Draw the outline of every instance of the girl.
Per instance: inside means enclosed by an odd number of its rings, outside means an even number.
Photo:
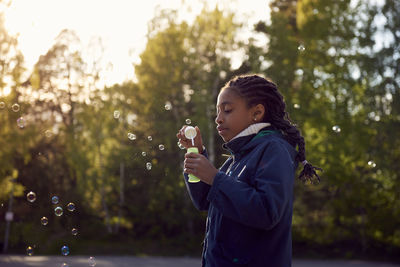
[[[198,210],[208,210],[202,261],[202,266],[211,267],[239,266],[258,267],[291,267],[292,245],[291,234],[293,190],[295,171],[299,162],[305,167],[298,177],[302,180],[319,181],[319,176],[315,173],[316,168],[306,161],[304,140],[296,126],[292,124],[286,111],[284,101],[275,84],[265,78],[255,75],[247,75],[233,78],[220,91],[217,101],[217,116],[215,120],[219,134],[225,142],[223,146],[231,155],[218,171],[207,158],[207,154],[204,148],[199,128],[196,127],[197,135],[194,142],[200,153],[186,153],[184,163],[185,182],[192,201]],[[181,144],[187,148],[192,146],[191,141],[186,139],[184,135],[185,126],[176,134]],[[193,174],[202,181],[198,183],[188,183],[188,174]]]

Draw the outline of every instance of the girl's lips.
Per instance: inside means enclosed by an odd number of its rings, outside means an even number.
[[[227,131],[227,128],[219,127],[217,127],[218,132],[219,134],[223,133]]]

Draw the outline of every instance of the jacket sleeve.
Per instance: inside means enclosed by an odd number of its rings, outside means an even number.
[[[257,170],[247,170],[248,175],[255,175],[253,186],[235,177],[229,176],[222,172],[218,172],[215,178],[207,198],[223,215],[235,221],[252,227],[264,229],[271,229],[279,222],[286,209],[292,208],[291,202],[293,198],[293,186],[295,166],[291,156],[287,150],[284,144],[277,142],[271,142],[266,147],[259,160],[250,158],[248,165],[256,161],[258,164],[251,166]]]
[[[205,211],[208,210],[209,205],[209,201],[207,200],[207,196],[211,187],[211,186],[201,181],[197,183],[189,183],[188,180],[188,174],[184,173],[184,178],[188,193],[194,205],[197,209],[201,211]],[[203,155],[208,158],[208,156],[206,150],[204,149]]]

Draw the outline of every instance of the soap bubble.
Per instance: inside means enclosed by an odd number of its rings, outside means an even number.
[[[162,144],[159,145],[159,150],[161,150],[161,151],[165,149],[164,145]]]
[[[36,200],[36,194],[34,192],[30,191],[26,196],[28,201],[32,203]]]
[[[150,142],[151,141],[153,140],[152,137],[152,136],[148,136],[147,138]]]
[[[24,118],[22,117],[21,117],[17,119],[17,123],[18,127],[22,129],[23,128],[24,128],[26,123]]]
[[[41,220],[41,224],[44,226],[48,224],[48,218],[46,217],[42,217]]]
[[[73,212],[75,209],[75,204],[71,202],[67,204],[67,210],[71,212]]]
[[[11,108],[13,110],[11,111],[18,112],[20,109],[20,105],[16,103],[14,104],[13,104]]]
[[[165,104],[164,108],[166,108],[164,109],[168,111],[172,109],[172,105],[168,100]]]
[[[78,234],[78,230],[76,228],[72,228],[71,232],[72,234],[72,235],[76,236]]]
[[[29,245],[26,249],[26,252],[28,256],[32,256],[34,253],[33,248],[30,246]]]
[[[143,151],[142,154],[143,158],[144,157],[148,154],[147,153]]]
[[[55,208],[54,211],[56,216],[61,216],[63,213],[63,209],[59,206]]]
[[[299,109],[300,107],[300,105],[296,103],[292,106],[296,109]]]
[[[298,50],[301,52],[304,52],[305,50],[304,44],[303,46],[302,44],[298,46]]]
[[[61,254],[65,256],[69,255],[70,251],[69,252],[69,247],[65,245],[63,246],[62,246],[61,250]]]
[[[191,119],[187,119],[185,120],[186,124],[190,125],[191,123]]]
[[[152,168],[152,164],[149,162],[147,162],[146,165],[147,170],[151,170]]]
[[[53,137],[52,136],[53,134],[51,130],[46,130],[45,133],[44,133],[47,138]]]
[[[92,266],[92,267],[96,265],[96,262],[94,257],[89,257],[88,261],[90,266]]]
[[[58,204],[59,200],[58,196],[53,196],[51,200],[53,204]]]
[[[376,167],[376,163],[375,162],[371,160],[372,161],[368,161],[368,165],[373,168]]]
[[[129,140],[136,140],[136,135],[132,133],[129,132],[128,135],[127,134]]]
[[[337,125],[336,125],[332,127],[332,130],[336,133],[340,133],[341,132],[341,128]]]
[[[115,119],[119,119],[120,115],[120,112],[117,110],[115,110],[113,114],[113,115]]]
[[[183,150],[184,149],[186,148],[178,141],[177,144],[179,148]]]
[[[0,102],[0,109],[4,109],[5,107],[5,103],[4,102]]]
[[[68,267],[70,266],[66,263],[64,263],[60,266],[63,267]]]

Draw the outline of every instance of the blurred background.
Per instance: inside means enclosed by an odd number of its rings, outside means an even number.
[[[177,146],[176,131],[186,124],[200,127],[211,160],[218,166],[225,160],[214,122],[216,97],[220,89],[232,76],[247,73],[259,73],[274,80],[285,97],[288,112],[305,137],[307,160],[324,169],[319,185],[311,185],[296,181],[293,223],[293,254],[299,258],[355,258],[400,261],[400,2],[396,0],[351,0],[185,1],[124,1],[0,0],[0,250],[9,254],[59,255],[61,246],[67,245],[71,254],[97,254],[184,256],[200,257],[206,214],[196,210],[189,199],[182,177],[182,159],[185,151]]]

